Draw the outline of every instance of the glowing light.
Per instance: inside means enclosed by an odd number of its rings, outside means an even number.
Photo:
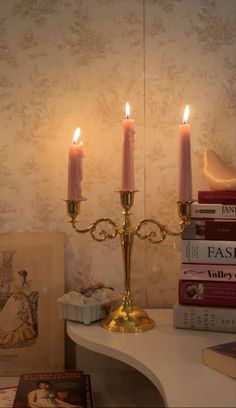
[[[131,111],[129,103],[127,102],[125,106],[125,114],[127,119],[131,117],[130,116]]]
[[[183,123],[186,124],[188,123],[189,116],[190,114],[190,110],[189,105],[186,105],[185,108],[183,116]]]
[[[81,130],[80,132],[80,128],[76,128],[74,133],[73,140],[73,144],[78,144],[78,140],[80,136]]]

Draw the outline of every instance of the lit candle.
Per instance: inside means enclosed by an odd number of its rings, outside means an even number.
[[[73,144],[69,147],[68,164],[68,200],[82,200],[82,188],[81,184],[82,184],[83,175],[82,162],[84,157],[83,144],[82,140],[78,145],[78,141],[80,134],[80,128],[76,128],[73,138]]]
[[[186,105],[184,112],[183,119],[183,124],[179,124],[179,133],[178,131],[179,139],[179,201],[192,201],[192,182],[191,159],[191,155],[190,132],[190,126],[188,122],[189,114],[190,112],[189,105]]]
[[[126,191],[132,191],[135,189],[134,180],[134,136],[135,132],[134,127],[134,119],[130,119],[130,107],[128,103],[126,103],[125,112],[126,110],[126,118],[123,122],[123,128],[122,151],[122,156],[121,179],[121,190]]]

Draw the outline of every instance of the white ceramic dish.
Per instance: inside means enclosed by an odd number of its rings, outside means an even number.
[[[111,299],[107,299],[96,301],[88,298],[89,302],[83,304],[78,302],[78,293],[73,291],[64,295],[56,301],[58,305],[59,318],[62,319],[81,322],[87,325],[94,321],[99,320],[103,318],[108,314],[110,310],[113,310],[120,305],[122,297],[123,296],[114,294]]]

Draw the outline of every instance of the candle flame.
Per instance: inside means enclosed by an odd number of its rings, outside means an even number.
[[[74,133],[73,140],[73,144],[77,144],[78,142],[79,136],[80,138],[80,132],[81,134],[80,128],[76,128]]]
[[[183,123],[186,124],[188,123],[189,116],[190,114],[190,110],[189,105],[186,105],[185,108],[183,116]]]
[[[130,116],[131,111],[129,103],[127,102],[125,106],[125,114],[127,119],[131,117]]]

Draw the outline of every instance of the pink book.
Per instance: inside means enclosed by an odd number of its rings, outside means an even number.
[[[204,264],[181,264],[181,279],[194,280],[214,281],[229,282],[236,282],[236,265],[226,265]]]

